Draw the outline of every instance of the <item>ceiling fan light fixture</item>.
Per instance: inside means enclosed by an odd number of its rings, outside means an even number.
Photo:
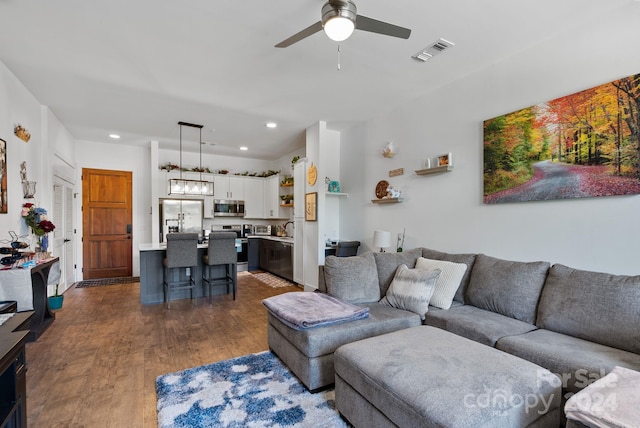
[[[334,0],[330,0],[322,7],[322,25],[325,33],[332,41],[340,42],[349,38],[355,29],[355,25],[357,13],[357,9],[355,5],[352,1]]]

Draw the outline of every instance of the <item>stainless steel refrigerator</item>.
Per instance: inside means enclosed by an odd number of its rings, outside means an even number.
[[[164,242],[167,233],[176,232],[190,232],[202,234],[203,216],[203,200],[179,199],[160,199],[160,217],[161,231],[160,242]]]

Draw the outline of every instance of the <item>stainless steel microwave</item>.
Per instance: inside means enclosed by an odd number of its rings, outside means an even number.
[[[245,213],[245,206],[244,201],[236,200],[214,200],[214,216],[225,217],[244,217]]]
[[[264,235],[268,236],[271,235],[271,225],[254,225],[253,228],[253,234],[256,235]]]

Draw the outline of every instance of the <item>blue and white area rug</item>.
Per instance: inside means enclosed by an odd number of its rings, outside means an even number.
[[[334,406],[334,390],[329,390],[311,394],[273,353],[267,351],[160,376],[156,380],[158,423],[159,427],[314,427],[347,427],[346,423],[339,415]]]

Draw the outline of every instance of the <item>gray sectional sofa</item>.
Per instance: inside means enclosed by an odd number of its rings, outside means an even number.
[[[577,270],[558,264],[552,266],[546,262],[520,262],[504,260],[481,254],[450,254],[425,248],[419,248],[401,253],[370,253],[348,258],[328,257],[320,271],[320,290],[346,301],[370,307],[371,316],[363,320],[306,330],[292,330],[269,313],[268,330],[269,346],[311,390],[324,388],[334,382],[334,353],[341,345],[421,325],[432,326],[523,359],[548,370],[560,378],[564,400],[617,366],[640,370],[640,276],[623,276]],[[400,264],[413,269],[420,257],[467,265],[448,310],[430,306],[427,314],[418,314],[379,303],[386,294]],[[368,405],[357,404],[369,418],[373,408],[383,415],[384,405],[365,395],[376,394],[375,389],[356,395]],[[401,421],[386,420],[373,420],[374,425],[402,425]],[[349,403],[340,404],[336,390],[338,408],[350,407]],[[413,335],[427,334],[418,329]]]

